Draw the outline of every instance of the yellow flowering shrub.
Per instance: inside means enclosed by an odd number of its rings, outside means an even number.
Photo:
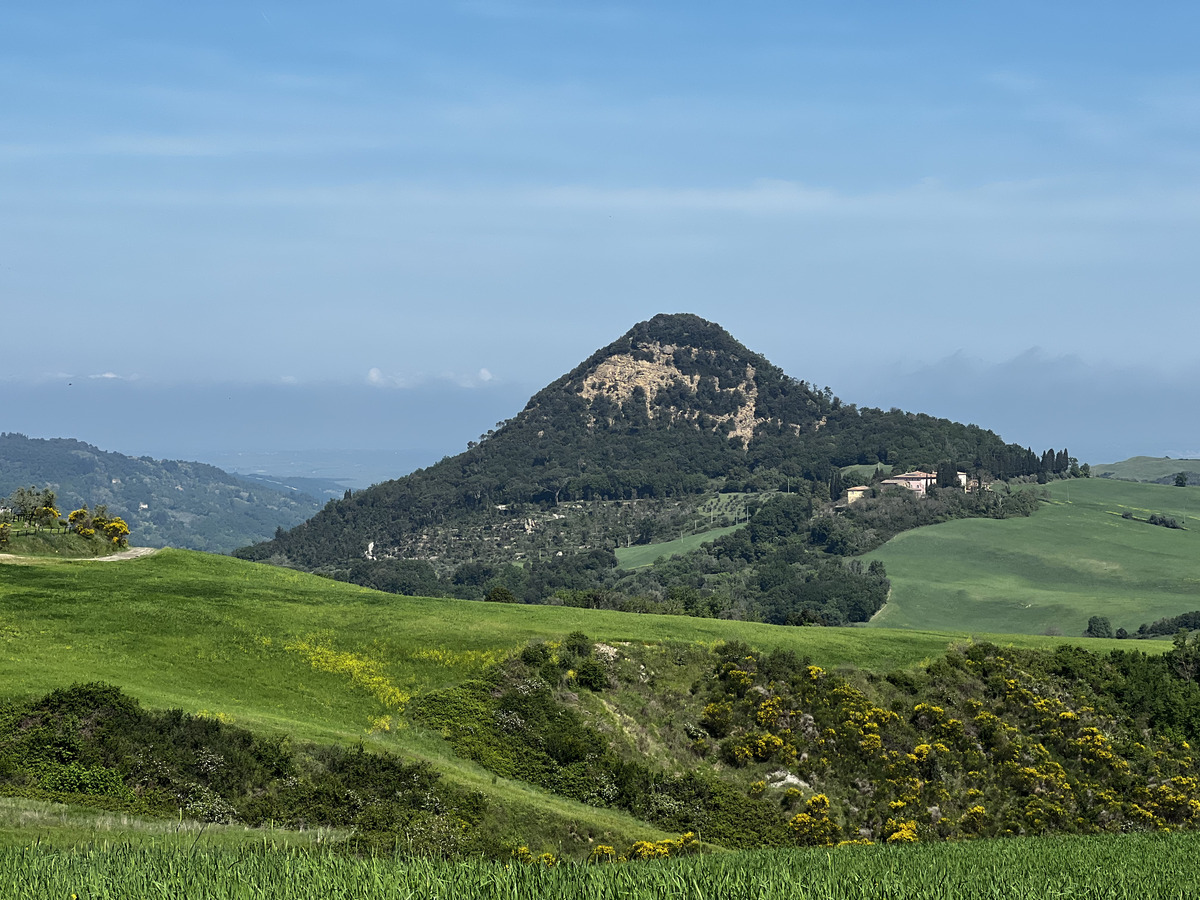
[[[830,819],[830,803],[826,794],[815,794],[806,804],[804,811],[793,817],[788,823],[788,828],[800,845],[817,846],[832,846],[840,841],[842,834],[842,829],[838,823]]]
[[[688,831],[675,840],[667,839],[659,841],[638,841],[631,845],[624,855],[628,860],[641,860],[663,858],[681,855],[697,847],[698,843],[695,834]]]
[[[886,839],[886,843],[917,843],[919,839],[917,824],[914,820],[910,820],[898,823],[889,820],[886,829],[889,833]]]
[[[596,863],[605,862],[611,862],[616,860],[617,855],[614,847],[610,845],[598,844],[593,848],[588,857],[588,861]]]

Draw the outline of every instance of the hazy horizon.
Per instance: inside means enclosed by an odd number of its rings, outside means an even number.
[[[128,455],[206,461],[228,470],[285,476],[307,474],[340,479],[355,488],[398,476],[456,454],[498,422],[516,415],[536,392],[619,334],[592,341],[577,335],[578,359],[562,371],[547,371],[542,384],[520,384],[497,380],[470,386],[444,379],[404,386],[336,383],[167,385],[112,379],[4,383],[3,430],[41,438],[68,437]],[[1052,357],[1035,350],[993,366],[959,352],[928,364],[895,362],[882,379],[872,367],[853,368],[849,359],[842,371],[828,374],[788,370],[789,375],[832,387],[845,403],[920,412],[986,427],[1009,441],[1040,450],[1066,447],[1077,459],[1094,464],[1114,462],[1136,455],[1200,458],[1194,422],[1180,407],[1196,380],[1190,373],[1171,380],[1145,368],[1097,368],[1070,357]]]

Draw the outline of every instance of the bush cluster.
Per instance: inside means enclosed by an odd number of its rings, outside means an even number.
[[[292,746],[285,737],[264,737],[214,719],[187,715],[178,710],[149,711],[111,685],[97,683],[72,686],[33,700],[5,702],[0,708],[0,793],[78,803],[154,816],[183,816],[200,821],[297,828],[323,826],[350,830],[352,847],[448,856],[469,850],[487,839],[474,832],[487,804],[482,794],[447,787],[426,764],[407,762],[393,755],[329,746]]]
[[[704,704],[698,722],[714,742],[722,763],[745,772],[752,793],[764,780],[782,808],[795,811],[787,826],[800,844],[832,844],[847,837],[890,842],[982,836],[1193,827],[1200,824],[1200,793],[1193,744],[1200,736],[1200,646],[1183,639],[1163,658],[1121,652],[1102,657],[1066,645],[1053,653],[1005,650],[984,643],[956,649],[921,671],[863,678],[827,672],[785,653],[759,654],[736,642],[718,648],[718,665],[698,699]],[[804,790],[785,788],[797,780]]]

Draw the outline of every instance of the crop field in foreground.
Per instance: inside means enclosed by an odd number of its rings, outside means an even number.
[[[1133,632],[1144,623],[1200,608],[1200,489],[1092,478],[1053,482],[1048,486],[1051,498],[1031,518],[958,520],[902,533],[866,558],[883,560],[892,583],[891,599],[872,621],[873,626],[938,630],[968,627],[996,633],[1059,634],[1070,637],[1082,634],[1093,614],[1110,618],[1113,627]],[[1175,518],[1185,528],[1176,530],[1142,522],[1154,512]]]
[[[322,853],[272,850],[268,844],[236,850],[202,850],[192,853],[148,847],[92,847],[64,852],[33,847],[0,849],[0,895],[15,900],[78,896],[82,900],[138,900],[167,897],[200,897],[212,900],[331,898],[512,898],[586,897],[590,900],[663,900],[670,898],[772,900],[783,898],[934,900],[969,897],[1021,900],[1032,897],[1110,900],[1193,897],[1200,864],[1200,834],[1010,839],[934,845],[843,847],[826,850],[763,851],[622,864],[535,864],[350,858]]]

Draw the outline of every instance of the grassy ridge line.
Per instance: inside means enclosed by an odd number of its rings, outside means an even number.
[[[9,538],[0,551],[0,560],[10,556],[19,557],[42,557],[72,559],[102,558],[117,552],[111,543],[102,536],[88,539],[73,533],[68,534],[28,531],[17,531],[15,526]]]
[[[1033,517],[1007,520],[960,520],[903,533],[866,558],[883,560],[893,584],[891,599],[870,624],[896,628],[944,629],[966,625],[986,631],[1034,634],[1056,629],[1066,636],[1082,634],[1091,615],[1109,616],[1113,626],[1133,631],[1142,623],[1196,609],[1200,599],[1200,490],[1093,478],[1051,483],[1051,499]],[[1152,511],[1174,517],[1189,530],[1173,530],[1121,518],[1125,511],[1145,519]]]
[[[1173,476],[1180,472],[1193,472],[1200,471],[1200,459],[1176,459],[1141,456],[1135,456],[1123,461],[1109,464],[1092,465],[1092,474],[1097,477],[1108,475],[1110,478],[1152,482],[1165,477]]]
[[[691,897],[767,900],[778,898],[843,900],[987,897],[999,900],[1051,897],[1116,900],[1194,896],[1196,867],[1200,862],[1200,835],[1182,833],[1169,835],[1132,835],[1079,838],[1029,838],[901,847],[884,846],[724,854],[623,865],[524,865],[474,861],[451,863],[422,860],[362,859],[313,853],[206,850],[185,856],[177,851],[127,847],[60,853],[29,847],[0,849],[0,893],[13,900],[77,895],[92,900],[139,900],[169,896],[202,896],[216,900],[269,896],[286,900],[337,897],[373,898],[578,897],[630,900]]]

